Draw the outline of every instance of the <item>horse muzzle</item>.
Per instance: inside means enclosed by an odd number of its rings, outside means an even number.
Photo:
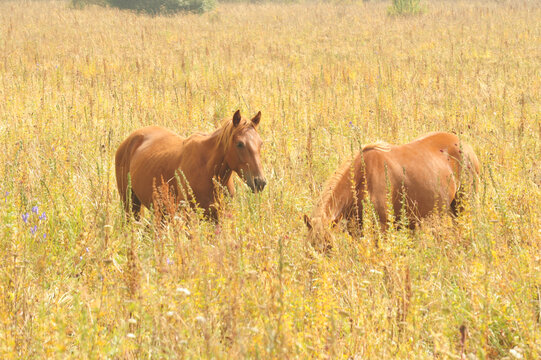
[[[266,180],[262,177],[253,177],[251,178],[245,179],[246,184],[250,187],[251,191],[255,193],[259,192],[263,190],[266,184]]]
[[[265,179],[261,177],[255,177],[254,180],[254,187],[251,189],[255,192],[259,192],[263,190],[267,183]]]
[[[256,193],[262,191],[266,185],[266,179],[262,176],[254,176],[251,174],[247,174],[242,171],[241,170],[240,175],[241,179],[245,182],[252,191],[252,192]]]

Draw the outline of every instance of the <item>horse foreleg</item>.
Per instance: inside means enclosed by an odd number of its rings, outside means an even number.
[[[352,238],[362,237],[363,233],[362,228],[362,212],[359,207],[353,206],[351,210],[346,214],[346,218],[347,222],[346,227],[348,232]]]

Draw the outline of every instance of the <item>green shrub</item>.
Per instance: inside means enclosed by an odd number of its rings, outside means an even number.
[[[211,10],[216,4],[215,0],[100,0],[98,3],[122,9],[126,9],[155,15],[156,14],[171,14],[183,11],[202,13]],[[90,3],[96,3],[96,0],[72,0],[72,4],[77,7]]]
[[[106,6],[107,4],[107,0],[71,0],[71,5],[75,8],[81,9],[87,5],[97,5]]]
[[[424,8],[420,4],[420,0],[392,0],[392,4],[388,10],[390,15],[412,15],[419,14],[424,12]]]
[[[131,9],[140,12],[144,12],[152,14],[165,13],[169,14],[181,11],[187,11],[201,13],[212,9],[215,4],[215,0],[106,0],[111,6],[123,9]]]

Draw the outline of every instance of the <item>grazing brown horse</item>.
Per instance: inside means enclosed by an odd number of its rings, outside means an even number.
[[[152,126],[136,130],[123,141],[117,150],[115,159],[117,186],[127,212],[133,212],[137,220],[140,213],[142,204],[148,208],[156,202],[157,190],[165,186],[173,195],[173,200],[177,203],[183,200],[187,200],[205,210],[206,215],[213,218],[217,216],[215,206],[217,191],[220,186],[227,188],[232,196],[234,192],[232,172],[236,172],[254,192],[263,190],[266,184],[260,160],[260,152],[262,141],[257,131],[261,116],[261,111],[250,120],[241,119],[240,111],[236,111],[232,119],[225,120],[220,128],[209,134],[200,133],[184,138],[164,128]],[[131,182],[131,191],[127,188]],[[127,199],[130,192],[132,199]]]
[[[438,132],[425,135],[408,144],[397,146],[381,142],[365,146],[353,159],[344,163],[330,179],[324,187],[324,191],[311,217],[305,215],[304,219],[309,229],[309,239],[318,248],[328,248],[332,237],[328,229],[342,219],[348,220],[350,229],[360,229],[362,225],[362,208],[364,199],[369,200],[373,205],[383,231],[387,229],[388,219],[387,205],[389,197],[396,220],[404,213],[412,227],[420,220],[434,211],[449,209],[455,215],[460,207],[459,198],[462,191],[461,187],[469,184],[475,187],[475,179],[479,172],[479,165],[477,157],[469,145],[460,141],[456,135],[448,133]]]

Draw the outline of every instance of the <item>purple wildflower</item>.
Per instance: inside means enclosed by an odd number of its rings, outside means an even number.
[[[31,234],[34,235],[36,233],[37,229],[37,225],[34,225],[31,230]]]
[[[166,262],[168,265],[172,265],[174,262],[168,258],[166,258]]]
[[[46,220],[47,216],[46,218],[46,214],[47,213],[43,212],[42,215],[39,216],[39,220]]]
[[[44,239],[48,236],[47,235],[45,232],[43,235],[43,239]]]
[[[33,211],[36,215],[37,214],[39,210],[38,211],[38,206],[34,206],[32,209],[32,213]]]
[[[28,221],[29,215],[30,214],[26,213],[22,215],[22,219],[26,224]]]

